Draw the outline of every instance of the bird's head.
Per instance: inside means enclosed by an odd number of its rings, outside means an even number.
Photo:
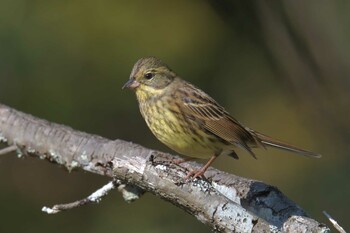
[[[134,66],[131,73],[129,80],[124,84],[123,89],[128,88],[136,91],[136,93],[140,92],[144,92],[148,94],[156,94],[162,92],[165,88],[170,85],[176,76],[176,75],[168,66],[159,59],[154,57],[146,57],[138,60]]]

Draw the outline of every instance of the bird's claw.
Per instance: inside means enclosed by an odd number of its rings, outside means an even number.
[[[185,178],[185,180],[194,179],[198,177],[202,177],[206,178],[204,176],[205,171],[204,169],[201,169],[197,170],[193,170],[189,172]]]

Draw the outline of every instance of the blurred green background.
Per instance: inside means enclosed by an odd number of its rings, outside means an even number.
[[[162,59],[182,77],[205,90],[245,125],[275,137],[323,154],[323,159],[310,159],[274,150],[256,152],[259,158],[255,160],[240,150],[240,161],[222,157],[215,162],[215,167],[238,175],[260,180],[278,187],[317,220],[329,223],[321,213],[325,209],[349,231],[350,187],[349,183],[350,95],[350,44],[350,1],[231,1],[227,0],[191,1],[120,1],[114,0],[86,1],[2,0],[0,4],[0,102],[20,110],[51,121],[68,125],[76,129],[114,139],[119,138],[164,151],[171,152],[153,137],[140,115],[134,93],[120,90],[128,78],[134,62],[141,57],[153,55]],[[0,232],[210,232],[208,228],[181,210],[149,194],[133,204],[125,204],[118,192],[113,192],[98,205],[91,205],[51,216],[40,212],[41,206],[74,201],[85,197],[108,181],[105,177],[80,172],[69,173],[54,165],[35,159],[18,159],[13,154],[0,157]]]

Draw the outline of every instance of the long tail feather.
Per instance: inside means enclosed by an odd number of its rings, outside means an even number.
[[[312,152],[307,150],[302,149],[295,146],[272,138],[266,135],[256,132],[253,133],[258,137],[258,138],[260,142],[264,145],[284,150],[302,155],[310,157],[319,158],[321,157],[321,155],[317,153]]]

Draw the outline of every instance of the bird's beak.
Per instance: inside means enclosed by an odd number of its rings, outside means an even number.
[[[130,89],[134,89],[136,88],[141,84],[134,79],[135,78],[131,78],[123,85],[122,89],[128,88]]]

